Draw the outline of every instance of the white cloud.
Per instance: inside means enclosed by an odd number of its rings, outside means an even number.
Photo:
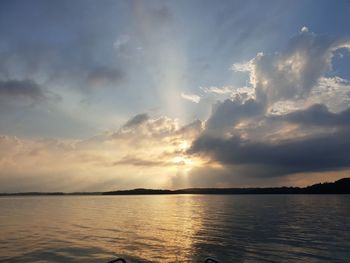
[[[129,35],[122,35],[118,37],[113,44],[114,48],[116,48],[118,50],[122,48],[123,48],[123,46],[127,45],[130,40],[130,39]]]
[[[194,103],[199,103],[201,99],[200,96],[199,96],[195,94],[190,94],[182,92],[181,95],[182,98],[186,100],[188,100]]]
[[[234,99],[232,100],[238,99],[244,102],[244,101],[255,98],[255,90],[251,87],[243,87],[227,86],[219,87],[215,86],[211,86],[209,87],[200,87],[201,90],[205,93],[210,95],[212,94],[221,99]]]
[[[257,100],[264,101],[267,105],[271,105],[279,101],[288,100],[297,100],[304,99],[310,96],[310,92],[318,85],[319,81],[323,76],[332,66],[332,59],[335,51],[341,48],[348,48],[350,45],[350,40],[344,39],[332,39],[317,35],[308,31],[306,27],[302,29],[303,34],[299,34],[290,41],[287,49],[282,52],[267,54],[259,53],[252,59],[246,62],[233,64],[232,69],[236,72],[247,72],[249,75],[249,83],[255,90]]]
[[[221,95],[230,94],[235,91],[235,87],[231,86],[227,86],[219,87],[215,86],[211,86],[209,87],[200,87],[201,90],[206,93],[211,93]]]
[[[308,27],[304,26],[303,26],[300,31],[300,32],[305,33],[309,32],[309,31]]]

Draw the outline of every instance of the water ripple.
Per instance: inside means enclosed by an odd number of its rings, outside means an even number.
[[[119,256],[127,258],[129,262],[201,262],[205,257],[212,256],[220,259],[224,262],[287,262],[347,262],[350,257],[350,219],[350,197],[346,196],[238,196],[172,195],[166,196],[100,196],[0,198],[0,261],[11,262],[105,262]]]

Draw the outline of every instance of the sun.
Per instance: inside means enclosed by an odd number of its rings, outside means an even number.
[[[180,165],[191,166],[193,165],[193,161],[192,159],[181,156],[176,156],[172,159],[172,163],[178,166]]]

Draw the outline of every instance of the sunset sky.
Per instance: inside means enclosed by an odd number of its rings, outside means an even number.
[[[98,191],[137,188],[235,187],[295,185],[300,186],[323,181],[334,181],[350,174],[350,1],[270,1],[188,1],[132,1],[88,0],[30,1],[1,0],[0,8],[0,192],[49,191]]]

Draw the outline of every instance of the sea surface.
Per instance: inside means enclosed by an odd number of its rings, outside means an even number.
[[[116,257],[123,257],[129,262],[202,262],[207,257],[214,257],[224,262],[350,262],[350,196],[332,195],[156,195],[152,196],[57,196],[25,197],[0,197],[0,262],[106,262]]]

